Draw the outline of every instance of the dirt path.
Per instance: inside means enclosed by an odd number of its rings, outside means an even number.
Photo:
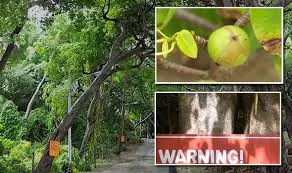
[[[110,166],[95,169],[90,173],[168,173],[168,167],[156,167],[154,164],[154,140],[152,139],[144,139],[144,143],[137,145],[133,145],[129,146],[130,150],[131,151],[124,152],[122,153],[116,158],[111,161]]]

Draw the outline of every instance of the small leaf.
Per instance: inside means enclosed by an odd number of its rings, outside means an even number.
[[[198,50],[197,45],[195,41],[191,32],[186,30],[181,30],[183,31],[178,32],[176,36],[176,40],[178,47],[181,51],[182,52],[187,56],[193,58],[197,58],[197,52]]]
[[[255,96],[255,110],[254,108],[255,111],[255,115],[257,115],[258,109],[258,93],[256,93]]]
[[[168,44],[167,40],[164,40],[162,45],[162,49],[163,57],[166,58],[168,54]]]

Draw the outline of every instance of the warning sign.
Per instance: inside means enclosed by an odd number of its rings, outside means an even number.
[[[50,140],[49,155],[50,156],[56,157],[59,156],[59,148],[60,142],[58,141]]]
[[[171,135],[167,134],[156,135],[156,159],[155,163],[158,165],[171,165],[212,164],[235,165],[240,164],[247,165],[261,165],[265,164],[274,165],[280,165],[280,137],[278,136],[240,135],[233,134],[231,135],[203,135],[175,134]]]

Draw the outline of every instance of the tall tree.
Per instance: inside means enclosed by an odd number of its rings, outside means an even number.
[[[120,63],[128,59],[132,59],[136,57],[142,60],[145,60],[145,58],[153,56],[154,51],[153,46],[153,33],[151,33],[148,28],[151,27],[151,22],[147,21],[151,19],[152,13],[154,9],[155,4],[142,3],[129,3],[126,9],[122,12],[124,16],[117,16],[113,18],[108,16],[113,5],[117,6],[120,4],[111,4],[110,0],[104,3],[102,10],[102,15],[103,19],[109,22],[114,22],[116,27],[119,28],[119,33],[114,41],[108,54],[108,59],[106,63],[102,65],[99,73],[90,86],[77,100],[73,105],[71,111],[67,113],[65,117],[53,134],[51,135],[50,140],[55,140],[62,141],[66,135],[67,131],[71,126],[75,118],[78,114],[82,106],[91,98],[94,93],[100,86],[107,77],[120,70],[122,70],[119,66]],[[34,172],[49,172],[50,168],[51,168],[54,157],[49,156],[49,144],[47,144],[46,148],[37,166],[34,170]],[[134,10],[133,6],[140,7]],[[130,44],[125,44],[126,41],[130,42]],[[126,19],[122,17],[128,17]]]

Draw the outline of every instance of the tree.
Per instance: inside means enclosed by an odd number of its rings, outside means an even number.
[[[73,105],[70,112],[68,113],[55,131],[50,138],[50,140],[63,140],[69,128],[72,124],[74,119],[78,114],[82,106],[94,93],[100,86],[105,79],[117,71],[119,71],[117,64],[127,59],[133,58],[135,56],[143,60],[153,54],[153,48],[149,47],[153,44],[145,42],[149,38],[147,30],[148,11],[143,11],[145,13],[142,17],[142,20],[133,18],[135,19],[126,22],[118,18],[109,18],[108,14],[110,11],[111,5],[109,1],[104,4],[102,11],[103,15],[103,19],[110,22],[114,22],[120,31],[117,37],[113,43],[109,52],[108,59],[105,65],[102,66],[101,70],[98,75],[94,80],[91,85],[77,100]],[[51,166],[54,158],[49,155],[49,147],[48,144],[45,150],[38,165],[33,172],[49,172]],[[132,42],[127,46],[123,48],[124,41],[127,41],[133,37],[134,35],[137,39]],[[146,4],[142,6],[146,10]],[[142,34],[143,36],[141,39],[139,38]],[[139,34],[135,32],[140,31]],[[105,9],[106,5],[108,7]]]

